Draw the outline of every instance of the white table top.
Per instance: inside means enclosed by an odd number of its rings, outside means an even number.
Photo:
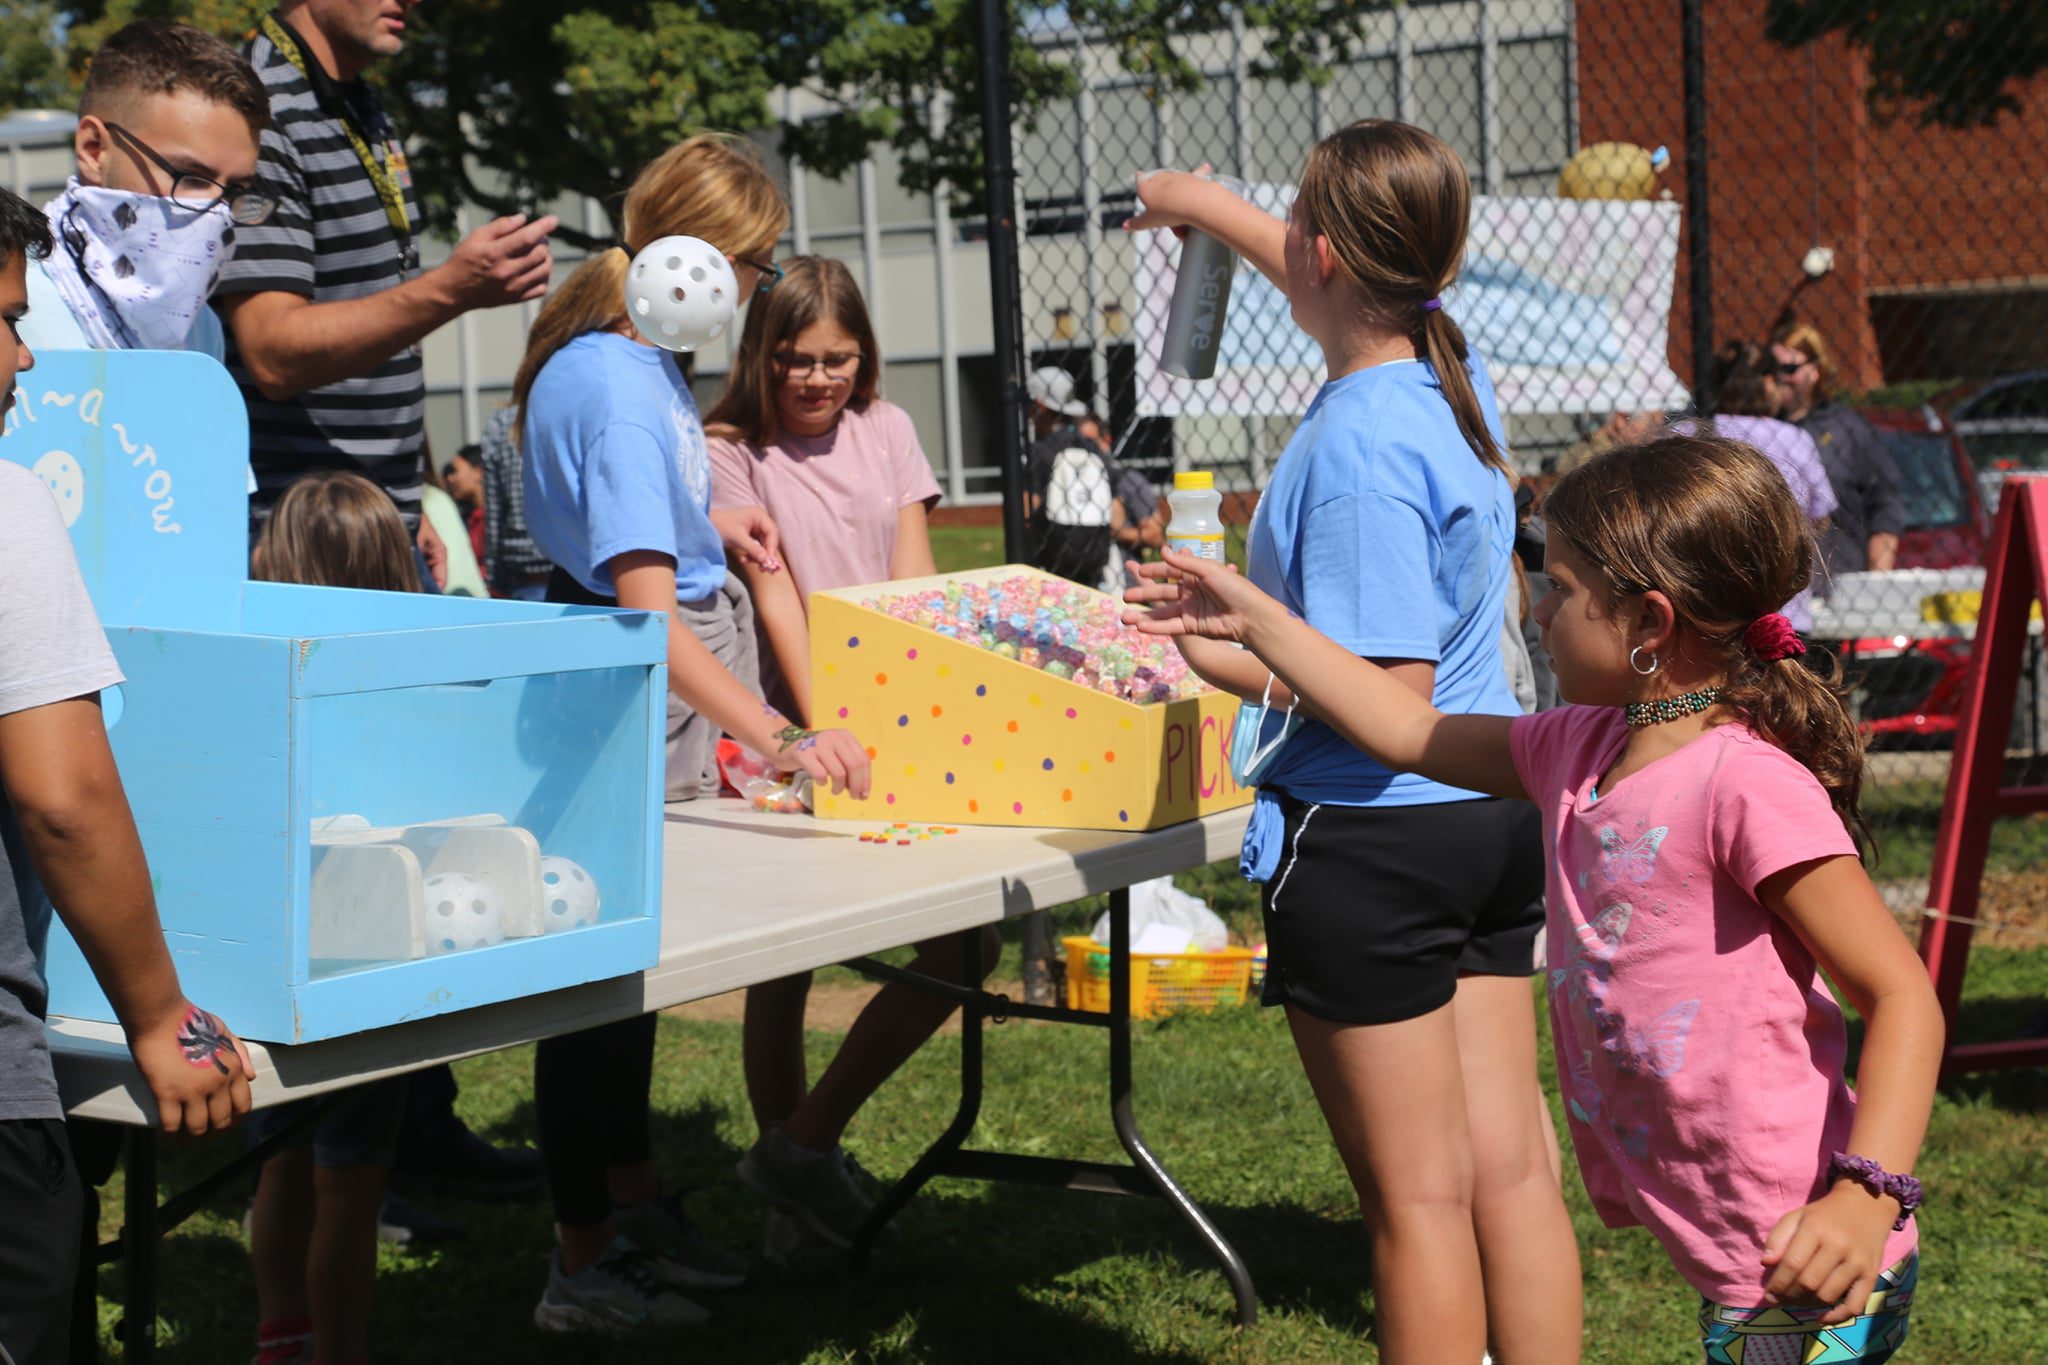
[[[659,963],[644,973],[295,1047],[249,1044],[258,1068],[254,1102],[268,1106],[710,996],[941,934],[993,922],[1235,855],[1250,813],[1248,806],[1145,834],[960,826],[960,833],[906,846],[862,844],[857,837],[884,821],[841,822],[754,812],[739,800],[699,800],[668,807],[665,826],[663,939]],[[117,1027],[53,1016],[48,1031],[66,1109],[77,1117],[135,1124],[154,1122],[155,1107],[142,1088]]]

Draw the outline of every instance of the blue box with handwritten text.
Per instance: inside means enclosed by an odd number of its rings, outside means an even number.
[[[244,402],[223,369],[205,357],[169,352],[51,352],[22,378],[0,453],[40,474],[66,517],[88,586],[127,681],[102,699],[112,744],[149,862],[164,930],[185,991],[246,1036],[277,1044],[318,1040],[650,968],[659,952],[661,806],[666,642],[663,623],[648,613],[249,582]],[[73,941],[54,926],[47,958],[51,1014],[112,1021],[112,1014]]]

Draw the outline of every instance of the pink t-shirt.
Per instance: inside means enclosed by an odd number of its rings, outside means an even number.
[[[1512,754],[1525,789],[1538,805],[1552,854],[1547,873],[1548,990],[1558,1066],[1581,1174],[1596,1209],[1609,1226],[1645,1225],[1663,1242],[1680,1273],[1710,1301],[1744,1308],[1762,1303],[1761,1247],[1778,1219],[1822,1194],[1831,1153],[1847,1149],[1856,1098],[1844,1078],[1844,1018],[1799,936],[1755,899],[1759,882],[1797,863],[1854,853],[1854,845],[1816,778],[1792,757],[1738,724],[1724,724],[1594,796],[1596,782],[1620,755],[1628,730],[1617,708],[1566,706],[1513,721]],[[1914,1248],[1918,1233],[1910,1221],[1885,1246],[1887,1266]]]
[[[810,438],[781,433],[765,448],[715,437],[708,441],[715,507],[762,506],[774,520],[780,533],[784,559],[801,593],[883,581],[890,577],[900,509],[915,503],[935,504],[941,493],[907,412],[879,398],[858,411],[849,405],[828,434]]]

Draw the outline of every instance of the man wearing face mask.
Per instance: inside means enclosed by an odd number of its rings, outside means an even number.
[[[233,247],[236,228],[264,221],[274,204],[255,185],[260,133],[270,120],[268,101],[251,67],[228,44],[190,27],[142,20],[116,31],[96,50],[82,95],[75,139],[75,173],[62,194],[45,207],[57,248],[29,271],[30,310],[23,338],[34,349],[188,349],[223,359],[223,327],[205,303]]]
[[[262,520],[286,487],[312,468],[341,468],[364,475],[390,494],[439,582],[445,575],[445,549],[421,516],[426,397],[420,341],[465,312],[538,299],[547,289],[552,265],[547,240],[556,218],[502,217],[468,234],[441,264],[423,269],[418,244],[419,211],[402,142],[363,73],[402,51],[415,0],[286,0],[260,23],[245,50],[268,94],[273,123],[263,136],[262,175],[280,205],[265,223],[244,230],[214,297],[229,332],[229,365],[250,407],[252,460],[259,486],[251,501],[252,525]]]

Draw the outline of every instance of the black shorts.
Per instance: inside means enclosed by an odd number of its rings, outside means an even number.
[[[69,1331],[76,1264],[80,1253],[83,1194],[61,1118],[0,1120],[0,1342],[18,1365],[62,1365],[69,1357]]]
[[[1262,891],[1269,960],[1261,1000],[1268,1005],[1293,1003],[1317,1018],[1340,1023],[1385,1024],[1417,1017],[1450,1002],[1460,974],[1531,976],[1535,938],[1543,923],[1543,856],[1539,814],[1529,802],[1491,798],[1409,807],[1360,807],[1310,804],[1282,795],[1285,831],[1278,870]]]

